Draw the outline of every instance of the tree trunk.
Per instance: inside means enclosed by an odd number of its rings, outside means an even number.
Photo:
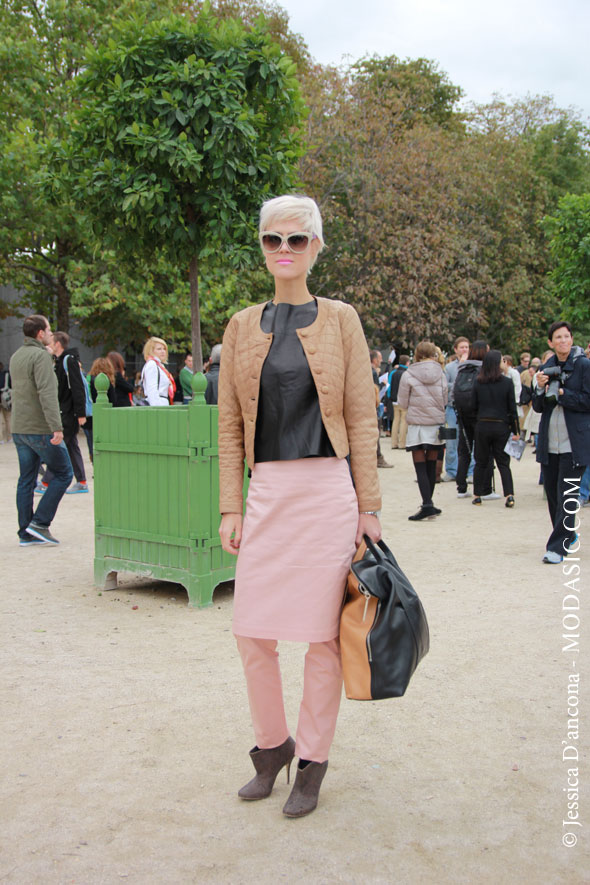
[[[56,279],[57,296],[56,313],[56,330],[65,332],[69,332],[69,318],[70,294],[65,281],[65,272],[63,268],[63,260],[68,254],[68,244],[57,239],[57,247],[58,269]]]
[[[200,315],[198,283],[198,259],[195,255],[191,260],[189,266],[190,297],[191,299],[191,323],[193,363],[194,371],[202,371],[203,366],[203,362],[201,338]]]

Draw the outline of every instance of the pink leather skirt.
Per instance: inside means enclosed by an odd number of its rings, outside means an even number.
[[[233,622],[233,634],[256,638],[312,642],[328,641],[338,636],[341,605],[350,564],[355,551],[355,538],[358,521],[358,504],[346,460],[333,457],[264,462],[255,465],[249,487],[242,538],[236,571]]]

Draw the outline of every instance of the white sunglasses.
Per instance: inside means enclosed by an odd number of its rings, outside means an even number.
[[[272,231],[264,231],[259,234],[259,238],[262,250],[268,254],[276,253],[280,250],[285,242],[290,252],[299,254],[304,253],[308,248],[311,241],[317,237],[315,235],[307,232],[294,232],[284,236],[279,233]]]

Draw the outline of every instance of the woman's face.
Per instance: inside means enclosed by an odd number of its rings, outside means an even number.
[[[167,359],[167,349],[165,345],[157,342],[154,346],[154,354],[161,362],[165,362]]]
[[[276,280],[291,281],[301,277],[305,278],[309,270],[313,260],[317,255],[320,245],[318,239],[312,239],[305,252],[297,253],[291,252],[285,241],[278,251],[273,253],[264,253],[267,268]],[[280,234],[284,237],[296,232],[305,232],[305,225],[300,221],[296,220],[282,221],[278,220],[271,223],[268,229]]]

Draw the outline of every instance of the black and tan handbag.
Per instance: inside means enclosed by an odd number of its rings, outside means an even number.
[[[415,591],[387,546],[381,540],[376,546],[366,535],[352,563],[340,624],[340,639],[345,691],[347,699],[374,700],[403,696],[413,673],[421,659],[429,651],[429,632],[425,612]]]

